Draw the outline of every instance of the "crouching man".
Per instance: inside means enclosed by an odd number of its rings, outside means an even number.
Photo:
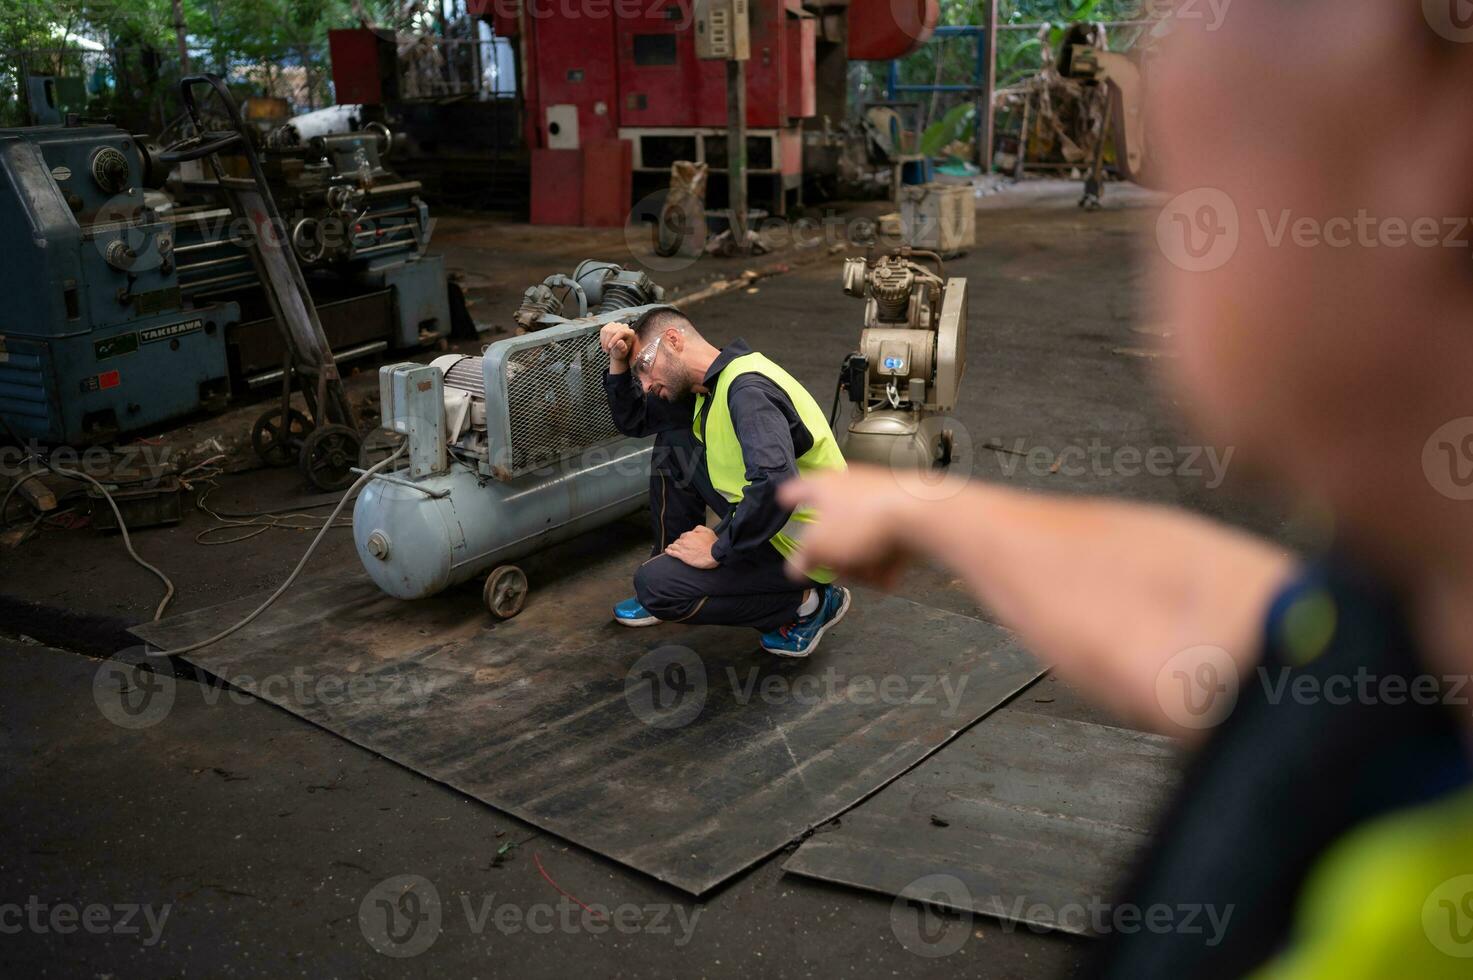
[[[749,626],[760,631],[762,649],[781,656],[802,657],[814,651],[825,632],[846,614],[850,592],[833,584],[834,574],[821,568],[808,571],[808,588],[788,576],[785,560],[796,551],[795,528],[812,520],[811,511],[782,507],[776,488],[791,477],[844,469],[846,465],[821,408],[803,386],[779,366],[738,339],[719,350],[704,339],[686,316],[671,306],[645,312],[634,324],[610,323],[602,329],[600,343],[611,359],[605,384],[614,423],[629,436],[656,435],[651,471],[652,557],[637,569],[634,580],[636,596],[615,606],[614,618],[632,628],[664,622]],[[714,530],[705,525],[707,506],[720,517]]]

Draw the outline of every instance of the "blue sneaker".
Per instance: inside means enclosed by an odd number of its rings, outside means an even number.
[[[627,627],[644,627],[656,625],[662,621],[654,616],[635,598],[630,598],[615,605],[613,609],[614,620]]]
[[[780,656],[799,658],[808,656],[817,646],[826,631],[841,620],[849,609],[851,597],[847,589],[831,585],[819,586],[821,590],[819,607],[815,612],[792,623],[761,635],[761,646],[764,651]]]

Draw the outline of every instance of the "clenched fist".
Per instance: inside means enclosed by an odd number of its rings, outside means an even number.
[[[629,359],[635,355],[637,344],[637,336],[627,323],[611,322],[603,326],[600,332],[600,346],[609,355],[612,368],[616,369],[615,374],[628,369]]]

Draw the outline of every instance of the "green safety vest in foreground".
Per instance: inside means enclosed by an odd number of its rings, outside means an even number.
[[[800,476],[823,471],[846,469],[846,463],[821,408],[803,386],[781,367],[762,354],[754,352],[735,358],[720,372],[703,422],[695,428],[695,437],[705,445],[708,473],[715,490],[733,504],[742,500],[747,483],[745,462],[729,409],[728,391],[735,378],[746,373],[757,373],[777,384],[789,397],[813,439],[813,446],[796,460]],[[785,558],[791,558],[798,549],[798,543],[791,533],[800,525],[813,522],[814,516],[810,509],[800,508],[794,512],[788,523],[770,541]],[[819,583],[833,582],[837,575],[828,569],[816,568],[806,574]],[[700,422],[708,397],[697,394],[695,417]]]
[[[1302,896],[1289,949],[1254,975],[1256,980],[1377,980],[1384,978],[1448,980],[1473,976],[1473,791],[1464,791],[1433,803],[1393,813],[1352,831],[1334,845],[1313,870]]]

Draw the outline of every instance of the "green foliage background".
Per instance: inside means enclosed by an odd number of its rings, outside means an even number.
[[[117,102],[146,106],[155,124],[172,115],[171,95],[178,76],[172,0],[0,0],[0,125],[24,124],[24,74],[87,75],[100,94],[88,108],[90,113],[105,114]],[[284,59],[307,66],[315,105],[327,102],[326,31],[357,23],[353,0],[181,0],[192,48],[192,69],[224,73],[227,67],[255,64],[271,66]],[[1137,15],[1143,0],[998,0],[1000,24],[1128,19]],[[936,40],[899,62],[901,82],[923,84],[969,83],[975,69],[975,41],[971,39]],[[999,31],[997,49],[999,86],[1009,84],[1038,67],[1040,45],[1034,31]],[[967,98],[940,96],[924,100],[924,122],[935,126],[946,120],[944,132],[933,130],[930,142],[966,139],[974,122]],[[941,24],[978,25],[987,23],[987,0],[941,0]],[[854,65],[853,92],[859,102],[883,99],[886,64]],[[361,9],[383,26],[433,28],[433,22],[393,23],[401,4],[395,0],[360,0]],[[67,34],[94,38],[115,52],[110,58],[58,54]]]
[[[0,0],[0,123],[13,126],[25,122],[20,88],[25,74],[91,75],[97,61],[111,62],[102,69],[107,89],[116,81],[125,82],[128,93],[108,92],[88,112],[105,113],[110,99],[151,102],[166,98],[178,79],[177,48],[171,0]],[[328,29],[357,24],[352,0],[182,0],[182,10],[191,46],[191,69],[217,71],[247,63],[272,64],[285,58],[310,67],[319,106],[326,97],[326,39]],[[98,41],[116,52],[110,59],[59,53],[63,47],[75,47],[78,35]],[[362,8],[380,24],[390,24],[398,5],[391,0],[362,0]]]
[[[999,25],[1055,24],[1048,41],[1052,48],[1058,45],[1065,25],[1085,21],[1124,21],[1143,19],[1144,0],[997,0]],[[976,42],[974,38],[938,38],[898,62],[898,80],[903,84],[971,84],[976,68]],[[972,141],[975,129],[975,99],[948,92],[929,97],[923,93],[902,93],[897,98],[922,102],[920,151],[935,156],[953,141]],[[1006,87],[1039,70],[1042,46],[1036,30],[999,30],[996,45],[998,87]],[[854,103],[885,100],[887,64],[863,64],[854,66],[851,90]],[[988,0],[941,0],[941,25],[986,25]],[[1110,31],[1111,47],[1117,50],[1130,43],[1137,32],[1131,28]]]

